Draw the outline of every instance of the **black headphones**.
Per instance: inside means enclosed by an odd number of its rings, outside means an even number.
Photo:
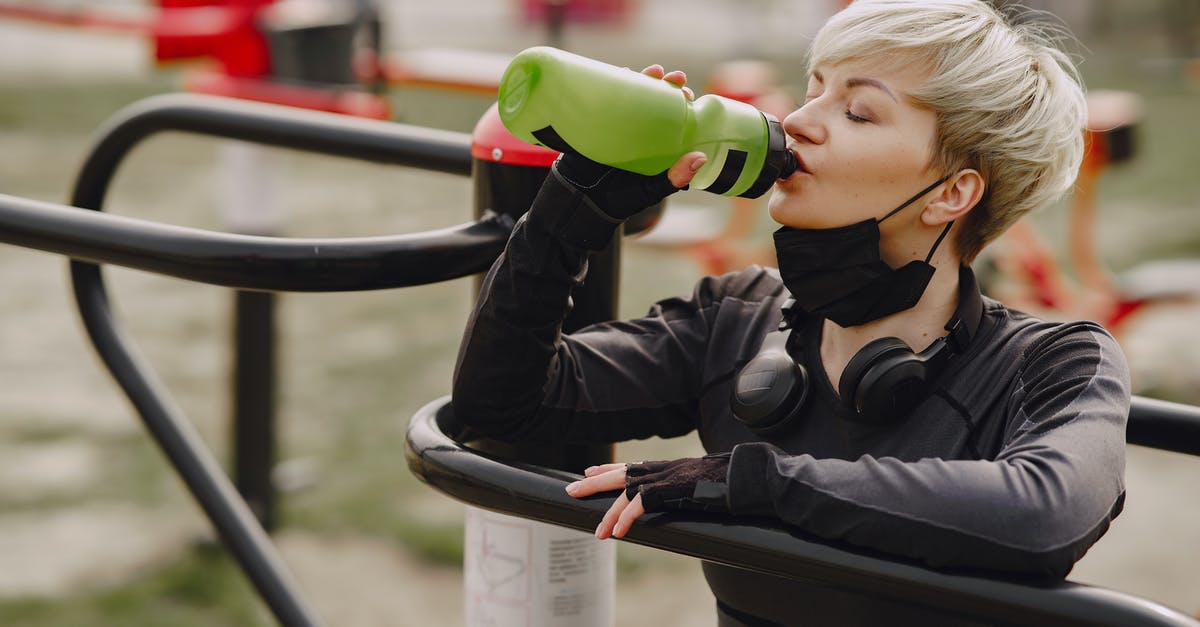
[[[982,315],[982,298],[973,273],[966,265],[960,267],[958,307],[945,327],[949,334],[936,340],[926,349],[917,353],[903,341],[894,337],[879,338],[869,343],[856,353],[843,370],[838,388],[843,403],[862,423],[885,424],[900,421],[928,394],[928,384],[938,376],[952,357],[965,351],[976,332]],[[809,387],[809,377],[806,369],[789,355],[788,350],[794,316],[794,301],[790,300],[784,306],[784,315],[778,330],[768,333],[758,354],[737,373],[731,396],[731,406],[736,419],[757,433],[765,435],[778,432],[788,427],[807,399]]]

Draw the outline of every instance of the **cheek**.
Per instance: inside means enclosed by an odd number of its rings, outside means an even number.
[[[920,133],[853,133],[862,129],[842,129],[836,147],[831,140],[815,177],[801,179],[793,184],[776,188],[769,199],[768,210],[772,219],[779,223],[800,228],[826,228],[842,226],[873,217],[880,217],[927,184],[928,142]]]
[[[839,182],[846,185],[857,185],[861,189],[866,190],[879,185],[887,186],[896,184],[919,177],[927,161],[924,150],[915,150],[912,143],[904,141],[900,138],[888,138],[882,141],[865,142],[861,145],[840,155],[837,164],[837,171]]]

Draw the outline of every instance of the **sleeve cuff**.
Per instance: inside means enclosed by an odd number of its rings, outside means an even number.
[[[562,180],[560,175],[552,169],[531,206],[529,217],[530,224],[573,246],[595,252],[605,248],[622,222],[606,215],[589,199],[572,185]]]
[[[732,514],[752,516],[775,516],[775,511],[768,481],[769,468],[780,449],[762,442],[752,442],[738,445],[733,449],[727,477],[729,506]]]

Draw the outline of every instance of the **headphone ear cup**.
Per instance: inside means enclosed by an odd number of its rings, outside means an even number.
[[[852,397],[853,407],[862,421],[873,424],[883,424],[895,422],[905,417],[924,396],[928,371],[925,362],[905,345],[904,350],[896,349],[882,356],[864,372]]]
[[[913,355],[910,347],[900,339],[893,337],[884,337],[872,341],[866,345],[854,355],[844,368],[839,381],[838,391],[842,400],[848,408],[857,411],[857,403],[856,398],[869,371],[882,360],[894,355]]]
[[[731,397],[731,408],[736,419],[758,434],[766,435],[780,431],[791,423],[791,419],[803,405],[807,397],[809,381],[806,369],[782,352],[771,351],[760,355],[746,365],[735,379]]]

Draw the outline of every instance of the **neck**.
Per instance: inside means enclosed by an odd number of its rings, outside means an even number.
[[[885,337],[896,337],[918,352],[925,349],[935,340],[946,335],[945,326],[953,315],[958,305],[958,287],[959,283],[958,262],[949,260],[937,264],[935,272],[921,298],[914,307],[865,324],[851,327],[842,327],[829,320],[824,320],[820,351],[820,356],[830,380],[836,388],[842,372],[849,360],[870,341]]]

